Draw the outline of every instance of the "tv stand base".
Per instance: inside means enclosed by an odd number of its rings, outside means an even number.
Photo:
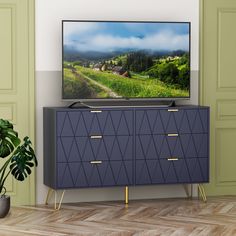
[[[105,101],[90,101],[80,102],[82,101],[74,102],[67,107],[70,108],[76,108],[74,109],[81,108],[103,108],[122,107],[174,107],[176,106],[175,101],[161,100],[155,100],[157,101],[149,100],[117,100],[115,101],[107,100]]]
[[[176,106],[176,102],[173,100],[172,102],[171,100],[169,107],[175,107]]]

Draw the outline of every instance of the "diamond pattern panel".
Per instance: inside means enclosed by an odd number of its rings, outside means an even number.
[[[164,173],[161,168],[160,162],[156,160],[147,160],[149,161],[141,160],[137,160],[136,163],[136,183],[137,185],[152,184],[160,184],[165,182],[163,173]]]
[[[57,162],[75,162],[81,161],[104,160],[133,160],[133,140],[132,136],[105,136],[101,139],[91,139],[88,137],[57,137]]]
[[[208,144],[209,146],[208,134],[204,133],[200,134],[190,134],[180,135],[180,140],[183,152],[184,152],[184,156],[187,158],[193,158],[197,157],[200,158],[204,157],[208,157]]]
[[[166,159],[170,157],[175,157],[184,158],[184,151],[182,147],[181,140],[179,137],[169,137],[165,135],[138,135],[140,136],[136,136],[136,159],[157,159],[162,158]],[[186,140],[189,137],[187,136]],[[184,137],[187,135],[183,135]],[[200,149],[200,145],[198,148]]]
[[[165,136],[163,135],[138,135],[140,136],[136,136],[136,159],[154,159],[159,158],[160,154],[163,150],[164,148],[164,144],[166,141]],[[170,156],[170,153],[168,153],[167,156]]]
[[[209,178],[208,147],[209,143],[208,136],[208,111],[205,109],[181,109],[177,112],[169,112],[165,109],[136,109],[136,121],[134,123],[133,110],[110,110],[106,109],[100,113],[92,113],[87,110],[80,110],[64,112],[57,112],[57,182],[58,188],[94,187],[125,185],[130,185],[134,184],[133,177],[133,149],[135,141],[135,156],[136,160],[135,169],[135,184],[139,185],[146,184],[178,183],[207,182]],[[89,135],[102,135],[102,139],[91,139]],[[179,137],[167,137],[167,133],[178,133]],[[90,164],[91,160],[101,160],[103,164]],[[135,140],[133,138],[133,123],[135,124],[136,132]],[[167,161],[171,157],[178,157],[179,161]]]
[[[163,160],[136,160],[136,185],[152,184],[175,183],[192,183],[207,182],[209,178],[208,173],[209,164],[208,163],[208,158],[195,158],[191,159],[180,159],[177,161],[170,161],[162,159]]]
[[[57,112],[57,136],[80,136],[101,135],[133,135],[133,111],[129,110],[115,110],[109,111],[111,110],[106,110],[99,113],[92,113],[89,111],[77,111],[61,112]]]
[[[208,172],[209,167],[208,158],[197,158],[193,159],[187,159],[187,164],[191,179],[191,182],[199,183],[200,182],[208,182],[209,179]]]
[[[178,137],[170,137],[162,135],[142,135],[136,136],[136,184],[167,183],[179,183],[202,182],[200,181],[206,182],[208,178],[208,165],[205,166],[208,155],[208,138],[207,134],[183,134]],[[178,161],[169,161],[166,159],[171,158],[178,158]],[[154,171],[159,171],[159,175]]]
[[[166,173],[164,174],[166,183],[187,183],[191,182],[191,178],[190,175],[188,168],[184,159],[180,159],[177,161],[175,161],[161,160],[161,165],[164,170],[166,167]]]
[[[61,188],[72,188],[74,185],[72,176],[68,163],[57,163],[57,179],[58,187]]]
[[[171,161],[165,160],[161,159],[163,160],[147,160],[149,161],[141,160],[137,160],[136,165],[136,185],[151,184],[176,183],[190,183],[192,178],[191,173],[189,173],[189,170],[186,162],[183,158],[178,161]],[[203,179],[202,176],[198,177]]]
[[[178,137],[169,137],[166,135],[136,135],[136,159],[156,159],[161,158],[166,159],[171,157],[186,158],[197,158],[208,157],[208,134],[202,133],[204,134],[182,134]]]
[[[180,133],[208,133],[208,109],[181,109],[177,112],[169,112],[165,109],[158,109],[154,110],[148,109],[141,110],[136,110],[136,134],[157,134]]]
[[[65,117],[67,113],[65,112],[57,112],[56,120],[56,124],[57,128],[56,127],[57,135],[57,136],[61,134],[65,119]]]
[[[174,169],[175,169],[175,174],[176,172],[178,182],[181,183],[190,183],[191,181],[191,173],[189,173],[189,170],[187,165],[187,161],[183,159],[179,159],[178,161],[171,161],[173,162],[169,164],[172,164]]]
[[[161,115],[159,110],[137,110],[136,113],[136,134],[150,134],[154,133],[155,134],[163,134],[165,133],[164,126]]]
[[[209,143],[208,136],[208,110],[204,109],[182,109],[177,112],[169,112],[163,109],[152,110],[148,109],[145,109],[136,111],[136,146],[135,150],[136,164],[136,173],[135,171],[136,184],[172,183],[207,182],[209,178],[208,173],[209,164],[208,161],[208,147]],[[176,137],[167,137],[168,133],[176,133],[180,135]],[[176,161],[168,161],[169,157],[175,157],[179,159]],[[158,130],[154,129],[158,126]]]
[[[63,114],[64,119],[64,122],[62,122],[63,126],[58,129],[61,130],[60,135],[65,137],[68,136],[70,137],[74,135],[73,128],[71,127],[73,127],[71,123],[67,112],[64,117],[64,115]]]
[[[92,164],[88,162],[64,163],[58,163],[58,176],[57,181],[58,179],[58,185],[57,183],[58,188],[68,188],[89,187],[93,187],[116,186],[133,185],[133,180],[132,178],[133,174],[132,161],[115,161],[111,162],[105,161],[100,164]]]

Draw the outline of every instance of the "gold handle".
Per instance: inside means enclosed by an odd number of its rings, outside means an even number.
[[[93,139],[102,139],[102,136],[100,135],[91,135],[90,138]]]
[[[178,109],[168,109],[168,112],[178,112]]]
[[[129,190],[128,186],[125,186],[125,204],[128,204],[129,200]]]
[[[169,158],[166,160],[171,161],[178,161],[180,159],[176,158]]]
[[[102,111],[100,110],[92,110],[89,112],[94,113],[102,113]]]
[[[168,137],[178,137],[178,134],[168,134]]]
[[[102,161],[90,161],[91,164],[102,164]]]

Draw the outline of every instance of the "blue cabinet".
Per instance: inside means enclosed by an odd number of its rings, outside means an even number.
[[[73,109],[51,108],[44,108],[44,183],[50,187],[56,189],[91,187],[120,186],[134,185],[133,160],[134,156],[133,152],[134,142],[133,136],[134,128],[133,124],[134,118],[134,113],[132,109],[121,110],[117,109],[105,110]]]
[[[171,108],[152,108],[148,107],[112,108],[99,110],[95,109],[44,108],[44,184],[54,189],[120,186],[126,186],[160,184],[202,183],[209,181],[209,108],[197,106],[184,106]]]
[[[136,110],[136,132],[135,139],[136,146],[135,151],[136,167],[135,174],[136,185],[151,184],[159,183],[160,184],[187,183],[197,183],[208,182],[209,178],[209,110],[206,108],[198,108],[170,109],[158,109],[154,110],[146,109],[142,109]]]

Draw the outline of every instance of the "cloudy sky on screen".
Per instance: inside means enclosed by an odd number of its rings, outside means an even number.
[[[166,50],[170,51],[177,50],[182,50],[189,51],[189,23],[160,23],[155,22],[151,23],[129,22],[80,22],[79,21],[75,22],[69,21],[71,22],[64,22],[63,27],[64,46],[75,51],[84,51],[111,52],[117,50],[135,49],[136,50],[151,50],[155,51]]]

